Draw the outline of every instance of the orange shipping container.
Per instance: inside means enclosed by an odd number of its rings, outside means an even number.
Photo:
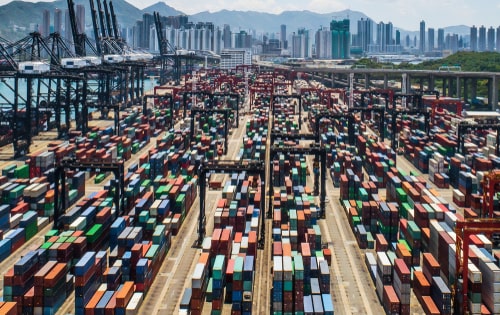
[[[132,281],[127,281],[117,293],[115,296],[116,296],[116,306],[122,308],[126,307],[132,296],[134,292],[134,282]]]
[[[44,279],[44,286],[49,287],[53,287],[57,282],[59,280],[66,274],[67,263],[58,263],[47,275]]]
[[[3,302],[3,304],[0,309],[0,314],[5,315],[16,315],[17,313],[17,303],[15,302]]]
[[[95,308],[104,294],[106,292],[104,291],[96,291],[89,302],[85,307],[85,315],[94,315],[94,312]]]

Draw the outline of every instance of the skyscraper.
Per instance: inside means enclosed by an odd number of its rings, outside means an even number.
[[[496,51],[499,52],[500,52],[500,25],[498,28],[497,26],[496,33]]]
[[[378,49],[378,52],[394,52],[393,26],[391,22],[388,23],[380,22],[377,24],[376,45]]]
[[[478,40],[477,27],[474,25],[473,25],[470,30],[470,50],[473,51],[478,51]]]
[[[284,49],[288,49],[288,46],[286,34],[286,25],[282,24],[280,27],[280,40],[281,48]]]
[[[302,57],[307,58],[311,57],[311,49],[310,45],[309,30],[307,30],[304,28],[299,28],[298,33],[299,36],[301,36],[301,53]]]
[[[487,51],[494,51],[495,49],[495,29],[492,27],[490,27],[487,32]]]
[[[332,57],[332,39],[331,32],[327,27],[323,27],[316,32],[315,36],[315,40],[316,58],[321,59],[331,59]]]
[[[332,33],[332,59],[345,59],[349,58],[350,48],[350,40],[351,36],[350,31],[350,19],[345,19],[341,21],[334,21],[336,20],[331,21],[330,26],[330,30]]]
[[[373,21],[369,19],[366,19],[366,20],[362,18],[362,19],[358,21],[357,26],[358,24],[358,44],[361,48],[363,52],[367,52],[369,48],[369,47],[373,42]]]
[[[425,21],[422,20],[420,23],[420,28],[419,39],[420,37],[419,45],[419,49],[420,53],[424,54],[426,50],[425,47],[425,41],[426,37],[425,30]]]
[[[438,51],[443,51],[444,49],[444,41],[445,39],[444,34],[444,30],[443,28],[439,28],[438,31],[437,43],[437,47]]]
[[[74,42],[73,41],[72,34],[71,24],[69,16],[69,11],[67,8],[65,11],[65,21],[64,34],[64,38],[70,43]]]
[[[54,12],[54,32],[58,33],[62,35],[62,12],[61,10],[56,8]]]
[[[78,31],[80,34],[84,32],[85,32],[85,9],[84,5],[80,4],[77,4],[76,7],[76,20]]]
[[[150,30],[154,24],[154,19],[152,14],[146,13],[144,14],[143,15],[143,22],[142,27],[140,31],[140,34],[139,47],[147,49],[149,48],[150,34]]]
[[[40,34],[44,37],[48,36],[50,33],[50,11],[48,10],[44,10],[43,13],[42,25],[40,29]]]
[[[482,25],[479,29],[478,47],[478,51],[481,52],[486,51],[486,29],[484,25]]]
[[[231,44],[231,38],[232,38],[231,34],[231,30],[230,25],[226,24],[224,24],[222,33],[223,47],[221,48],[226,49],[228,49],[232,47]]]
[[[435,45],[434,28],[428,28],[428,38],[427,51],[430,52],[434,51]]]
[[[301,56],[302,48],[302,44],[301,35],[295,34],[295,31],[292,35],[292,46],[291,57],[294,58],[303,58],[302,54]]]

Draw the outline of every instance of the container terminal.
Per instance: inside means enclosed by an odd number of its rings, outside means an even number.
[[[39,43],[41,47],[50,47],[36,32],[14,45],[0,45],[7,64],[0,74],[1,107],[0,246],[0,314],[433,314],[500,314],[499,219],[500,167],[497,75],[493,73],[399,71],[360,69],[307,69],[274,66],[264,63],[237,66],[230,71],[206,68],[186,72],[197,54],[172,52],[159,31],[160,58],[145,53],[127,52],[116,34],[111,2],[107,33],[96,26],[98,12],[92,7],[97,43],[90,43],[74,24],[76,14],[70,10],[76,54],[55,55],[65,49],[47,50],[51,63],[20,58]],[[475,93],[474,82],[481,78],[490,81],[490,111],[470,112],[463,100]],[[145,91],[144,73],[155,61],[161,63],[160,85]],[[389,89],[386,83],[390,77],[402,78],[397,88]],[[156,28],[162,30],[159,15],[155,14]],[[100,57],[86,56],[91,49]]]
[[[2,314],[146,314],[250,314],[351,314],[357,312],[369,314],[416,314],[495,313],[495,277],[498,241],[495,214],[498,210],[498,126],[495,112],[463,116],[458,100],[455,108],[439,106],[440,97],[433,94],[431,107],[422,93],[401,95],[375,89],[363,90],[331,89],[316,79],[298,79],[296,72],[252,66],[225,73],[212,70],[184,76],[180,85],[158,86],[142,97],[141,103],[112,112],[101,111],[89,113],[85,135],[70,123],[66,140],[39,140],[58,133],[50,130],[33,137],[27,156],[2,162],[2,271]],[[12,144],[2,148],[2,153],[14,155]],[[249,82],[243,81],[245,71],[251,74]],[[469,257],[465,268],[462,257]]]

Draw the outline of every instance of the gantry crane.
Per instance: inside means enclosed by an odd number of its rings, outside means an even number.
[[[493,218],[494,216],[494,210],[500,210],[500,209],[494,209],[494,199],[496,194],[500,193],[500,170],[496,169],[484,175],[482,182],[483,190],[483,206],[482,204],[483,213],[488,215],[488,217]]]
[[[493,233],[500,232],[500,219],[488,219],[473,219],[457,220],[455,228],[456,238],[456,279],[462,278],[462,292],[460,292],[457,284],[455,283],[452,291],[453,295],[453,305],[455,309],[455,314],[468,314],[468,272],[469,250],[470,235],[479,233],[488,235]],[[462,297],[461,309],[458,297],[460,293]]]

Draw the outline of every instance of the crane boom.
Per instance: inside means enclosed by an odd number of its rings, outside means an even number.
[[[107,29],[107,33],[109,37],[113,37],[112,26],[111,19],[108,7],[106,0],[103,0],[103,2],[105,13],[106,23]]]
[[[114,35],[115,38],[118,39],[120,38],[120,33],[118,27],[116,16],[114,10],[113,4],[111,0],[109,2],[109,4],[111,15],[113,27]]]
[[[99,31],[99,26],[97,20],[97,13],[94,5],[94,1],[93,0],[89,0],[93,25],[94,36],[96,44],[96,49],[99,56],[103,55],[102,54],[101,44],[100,40]]]
[[[98,11],[100,24],[101,33],[101,37],[104,38],[106,37],[106,28],[104,20],[104,13],[101,4],[100,0],[96,0],[97,2]]]

